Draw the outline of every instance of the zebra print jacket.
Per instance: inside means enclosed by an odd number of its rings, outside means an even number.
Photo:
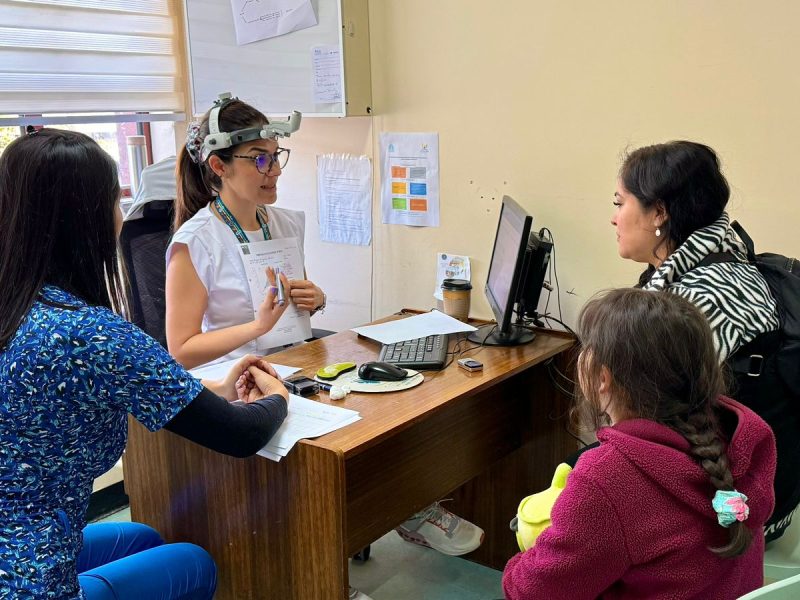
[[[660,291],[665,290],[677,294],[693,303],[707,316],[714,335],[714,342],[720,361],[724,361],[741,347],[762,333],[777,330],[780,324],[776,304],[765,281],[755,266],[746,261],[746,249],[730,226],[728,213],[723,213],[721,217],[711,225],[696,231],[656,269],[648,282],[643,285],[643,289]],[[697,266],[708,254],[727,252],[735,256],[741,262],[726,262]]]

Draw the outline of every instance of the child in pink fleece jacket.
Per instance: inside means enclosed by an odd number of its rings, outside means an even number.
[[[587,303],[579,320],[583,347],[577,366],[582,399],[575,408],[580,422],[595,425],[600,446],[581,455],[551,513],[552,525],[541,534],[532,548],[513,557],[506,566],[502,584],[507,599],[721,599],[736,598],[763,585],[763,527],[774,506],[775,441],[770,428],[750,409],[722,395],[724,383],[707,320],[692,304],[673,294],[626,288],[612,291]]]

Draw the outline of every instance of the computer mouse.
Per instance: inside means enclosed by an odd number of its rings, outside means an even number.
[[[398,381],[406,378],[407,374],[406,370],[389,363],[376,361],[363,363],[359,368],[358,373],[360,379],[378,381]]]

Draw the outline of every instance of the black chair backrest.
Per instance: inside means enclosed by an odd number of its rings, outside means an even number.
[[[131,321],[162,344],[166,349],[165,316],[165,254],[171,235],[174,205],[172,200],[151,201],[145,205],[142,218],[124,222],[120,237],[120,244],[131,288]]]

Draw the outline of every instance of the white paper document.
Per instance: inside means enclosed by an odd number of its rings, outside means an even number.
[[[342,85],[343,79],[342,72],[341,51],[338,45],[321,45],[312,47],[313,93],[315,103],[340,103],[342,99]]]
[[[471,280],[470,264],[470,260],[468,256],[464,256],[444,253],[437,253],[437,273],[435,289],[433,294],[436,299],[443,300],[443,294],[441,288],[443,280],[447,278],[458,279]]]
[[[242,45],[252,42],[279,36],[291,32],[317,25],[317,18],[310,0],[231,0],[231,5],[237,44]]]
[[[266,272],[266,267],[278,268],[289,279],[305,279],[304,267],[296,237],[267,240],[238,245],[238,249],[242,258],[249,286],[255,314],[258,307],[265,297],[270,284]],[[257,349],[268,349],[301,341],[311,337],[310,315],[308,311],[299,311],[288,297],[284,300],[289,303],[288,308],[269,332],[257,338]]]
[[[223,379],[240,359],[232,359],[226,361],[204,365],[195,368],[189,371],[195,378],[199,379],[218,380]],[[299,367],[293,367],[270,362],[270,363],[282,379],[301,370]]]
[[[382,222],[388,224],[401,224],[419,226],[439,226],[439,176],[438,133],[382,133],[380,140],[381,172],[381,200]]]
[[[322,403],[295,395],[290,393],[287,418],[269,442],[258,454],[272,460],[279,461],[281,457],[286,456],[293,446],[301,439],[319,437],[362,419],[357,411]]]
[[[317,170],[320,235],[323,241],[369,246],[371,240],[372,170],[369,158],[365,156],[356,157],[329,154],[317,156]]]
[[[297,441],[301,439],[317,437],[336,430],[361,419],[357,411],[329,405],[290,394],[288,406],[288,416],[271,440],[258,454],[277,462],[290,451]],[[189,371],[197,379],[218,380],[224,378],[239,359],[235,359],[214,364],[201,366]],[[300,370],[300,368],[271,363],[282,379]]]
[[[445,334],[476,331],[476,328],[451,317],[439,311],[434,310],[429,312],[407,318],[399,319],[379,324],[353,328],[352,331],[385,344],[390,344],[402,341],[439,334]]]

